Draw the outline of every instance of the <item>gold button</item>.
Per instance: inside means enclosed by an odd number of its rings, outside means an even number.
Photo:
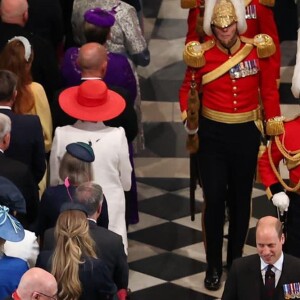
[[[236,85],[235,87],[234,85],[233,90],[236,91],[237,89]]]
[[[237,81],[234,79],[232,79],[232,82],[235,83]]]
[[[237,97],[237,94],[235,93],[232,95],[235,97]]]
[[[237,108],[234,108],[234,111],[237,111]]]
[[[233,105],[234,103],[236,106],[237,102],[238,101],[233,101]]]

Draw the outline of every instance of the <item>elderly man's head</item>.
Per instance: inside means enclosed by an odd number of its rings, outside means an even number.
[[[58,289],[56,280],[53,275],[44,270],[40,268],[34,267],[25,272],[21,279],[16,292],[21,300],[31,300],[35,299],[48,300],[52,299],[53,300],[57,300],[57,293]]]
[[[101,214],[100,213],[103,200],[103,192],[101,186],[92,182],[86,182],[79,185],[76,190],[76,201],[84,205],[88,212],[89,217],[93,216],[97,213]]]
[[[17,24],[24,27],[28,19],[28,4],[27,0],[1,0],[0,5],[1,18],[4,23],[15,24]]]
[[[4,151],[9,147],[10,139],[11,125],[11,121],[9,117],[4,114],[0,113],[0,148],[3,152]]]

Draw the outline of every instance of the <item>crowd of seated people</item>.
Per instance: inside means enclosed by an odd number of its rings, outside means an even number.
[[[83,5],[78,12],[76,1],[1,0],[0,5],[0,188],[0,299],[37,299],[42,296],[57,299],[123,299],[127,298],[128,280],[127,247],[127,224],[138,222],[135,181],[133,193],[127,193],[125,202],[125,191],[130,191],[132,185],[133,157],[132,142],[139,133],[136,100],[139,90],[135,65],[146,66],[151,61],[142,28],[142,7],[140,1],[116,2],[112,6],[97,0],[92,7]],[[80,20],[86,19],[90,26],[87,40],[90,44],[78,40],[75,24],[71,22],[71,15],[80,15]],[[79,74],[77,80],[71,84],[72,77],[62,71],[70,46],[77,53],[69,57]],[[133,39],[124,26],[126,18],[136,33]],[[48,284],[40,280],[39,275],[48,278]],[[130,219],[129,206],[136,217]],[[62,113],[68,118],[66,124],[61,117]],[[93,69],[97,69],[98,75],[93,75]],[[52,274],[45,271],[34,266],[40,266]],[[118,47],[109,47],[116,42]]]

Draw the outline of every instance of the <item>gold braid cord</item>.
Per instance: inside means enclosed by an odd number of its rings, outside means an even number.
[[[278,180],[284,188],[286,190],[291,192],[295,192],[299,190],[300,188],[300,179],[297,184],[293,187],[288,186],[283,180],[280,175],[274,164],[271,151],[272,141],[270,141],[270,143],[268,147],[268,153],[269,161],[273,171],[276,176]],[[298,155],[295,157],[290,155],[288,151],[285,149],[283,145],[280,141],[278,136],[275,136],[275,141],[276,145],[283,156],[287,159],[293,161],[299,161],[299,155]],[[294,154],[298,154],[300,153],[299,151]]]
[[[194,8],[197,6],[197,1],[195,0],[181,0],[181,8],[185,9]]]
[[[189,93],[188,103],[187,118],[187,125],[188,129],[193,130],[194,130],[198,128],[199,120],[199,113],[200,103],[198,95],[198,92],[196,88],[197,85],[195,81],[195,70],[193,70],[191,83],[190,86],[191,87]],[[188,135],[186,146],[187,150],[191,153],[196,153],[199,147],[199,143],[198,134],[196,133],[197,134]]]
[[[200,0],[199,7],[199,13],[197,18],[196,27],[196,31],[199,36],[200,43],[204,41],[205,33],[203,27],[204,18],[204,14],[205,0]]]

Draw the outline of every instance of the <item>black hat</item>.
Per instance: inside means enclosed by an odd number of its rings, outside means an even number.
[[[89,144],[81,142],[75,142],[77,143],[72,143],[67,145],[66,148],[67,152],[78,159],[87,162],[92,162],[95,160],[95,156],[92,148]]]
[[[15,184],[5,177],[1,176],[0,177],[0,205],[3,205],[7,207],[12,211],[17,211],[15,212],[26,214],[26,202],[24,197],[20,191]]]
[[[71,210],[78,210],[84,212],[88,217],[88,212],[84,205],[80,203],[69,202],[65,202],[61,207],[60,209],[60,213]]]

